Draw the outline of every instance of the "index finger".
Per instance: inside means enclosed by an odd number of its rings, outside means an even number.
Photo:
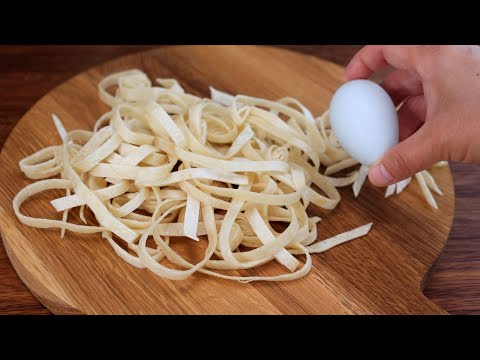
[[[378,45],[373,46],[371,45],[363,48],[353,57],[346,69],[345,74],[348,80],[361,79],[369,78],[370,76],[388,65],[390,65],[398,69],[409,71],[415,75],[418,75],[417,69],[418,67],[416,61],[417,46],[408,46]]]

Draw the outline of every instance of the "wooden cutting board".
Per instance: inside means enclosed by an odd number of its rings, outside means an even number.
[[[416,180],[401,194],[384,200],[384,191],[366,183],[358,199],[354,198],[350,187],[341,189],[342,201],[334,211],[311,208],[310,213],[323,218],[318,227],[319,238],[325,238],[370,222],[375,223],[368,236],[314,256],[312,270],[306,277],[292,282],[242,284],[196,274],[186,281],[177,282],[160,279],[149,271],[131,267],[116,256],[110,246],[97,235],[82,235],[70,233],[62,240],[57,229],[49,230],[35,229],[22,225],[14,215],[11,204],[14,194],[32,181],[25,178],[17,166],[20,159],[46,146],[60,144],[50,115],[55,112],[69,129],[91,129],[96,119],[107,110],[97,97],[96,85],[104,75],[129,68],[142,68],[150,77],[177,78],[187,92],[208,97],[208,87],[212,85],[221,90],[272,99],[289,96],[299,99],[318,116],[327,108],[334,90],[342,83],[342,68],[326,61],[289,51],[264,47],[242,46],[186,46],[164,48],[121,58],[96,67],[71,79],[44,96],[20,121],[7,140],[0,157],[0,226],[5,247],[12,262],[21,279],[42,303],[56,314],[293,314],[440,314],[445,312],[425,297],[421,290],[426,284],[432,267],[445,245],[453,218],[454,200],[452,177],[448,168],[434,169],[432,173],[444,193],[444,197],[436,197],[440,210],[432,210],[425,201]],[[24,211],[34,216],[60,217],[51,210],[48,202],[55,194],[39,195],[24,205]],[[273,269],[255,269],[242,274],[261,274]]]

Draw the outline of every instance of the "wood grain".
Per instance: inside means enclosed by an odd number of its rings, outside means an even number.
[[[311,207],[310,213],[324,218],[318,228],[321,239],[372,221],[376,224],[370,234],[362,240],[347,244],[324,254],[316,255],[311,273],[300,280],[286,283],[258,283],[242,284],[209,278],[199,273],[180,283],[159,278],[148,271],[134,268],[119,259],[105,242],[95,235],[85,236],[70,234],[63,240],[59,239],[58,231],[28,228],[17,221],[11,207],[11,201],[16,192],[29,182],[17,168],[18,160],[40,148],[58,143],[50,116],[53,111],[60,116],[68,129],[89,129],[100,115],[108,109],[97,98],[96,85],[103,75],[133,67],[144,69],[151,76],[177,78],[189,93],[206,96],[209,84],[231,93],[242,93],[273,99],[289,95],[298,98],[316,114],[322,113],[327,107],[334,90],[341,84],[343,70],[336,65],[309,56],[272,48],[237,46],[217,47],[194,46],[164,48],[129,56],[98,66],[67,81],[42,98],[18,123],[5,144],[0,159],[0,174],[4,180],[0,193],[0,225],[6,250],[18,274],[39,300],[53,312],[63,314],[90,313],[94,314],[151,313],[177,314],[181,313],[284,314],[394,314],[445,313],[442,309],[423,296],[421,288],[424,278],[444,247],[453,217],[453,185],[449,170],[445,168],[433,171],[445,196],[438,199],[440,210],[434,211],[423,201],[418,184],[413,183],[403,195],[384,202],[382,189],[366,186],[360,197],[355,201],[351,189],[342,189],[343,200],[334,212],[325,211]],[[25,205],[25,211],[35,216],[45,214],[58,215],[49,211],[48,196],[43,195]],[[273,263],[244,273],[265,274],[274,270],[277,264]]]
[[[157,46],[125,46],[111,45],[93,46],[89,45],[63,46],[0,46],[0,134],[0,148],[21,116],[32,106],[34,102],[55,86],[61,83],[77,73],[97,64],[124,54],[146,50]],[[480,181],[480,165],[452,164],[451,168],[454,176],[456,197],[454,225],[444,252],[440,258],[430,283],[425,290],[425,294],[443,308],[453,314],[480,314],[480,225],[478,221],[480,211],[480,191],[477,186]],[[38,302],[18,278],[0,242],[0,313],[15,314],[47,314],[50,312]],[[324,58],[341,65],[346,65],[351,57],[362,46],[356,45],[283,45],[282,47]]]

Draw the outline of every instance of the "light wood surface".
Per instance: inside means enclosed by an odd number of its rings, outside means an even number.
[[[4,182],[0,192],[0,226],[5,247],[16,270],[29,289],[54,313],[264,313],[274,314],[335,313],[445,313],[442,309],[425,298],[421,291],[430,268],[444,247],[452,223],[454,198],[452,179],[448,169],[437,169],[433,171],[445,196],[437,199],[441,210],[432,210],[423,199],[418,185],[414,182],[401,196],[383,200],[383,190],[367,185],[358,199],[354,199],[350,189],[342,189],[342,202],[333,212],[313,208],[310,212],[323,218],[319,226],[319,237],[325,237],[373,221],[374,227],[368,236],[314,257],[312,272],[304,278],[290,283],[258,283],[242,284],[209,278],[199,274],[183,282],[173,282],[160,279],[148,271],[133,268],[117,257],[106,243],[95,236],[70,234],[62,241],[57,230],[30,229],[17,221],[11,207],[11,200],[16,192],[31,181],[24,178],[17,165],[21,158],[45,146],[59,144],[50,116],[53,111],[63,119],[68,129],[80,128],[90,129],[96,118],[107,109],[97,99],[96,84],[102,76],[112,72],[134,67],[143,69],[152,77],[176,77],[189,93],[207,96],[209,85],[234,93],[244,93],[273,99],[288,95],[298,98],[317,114],[326,109],[333,92],[342,81],[341,67],[315,58],[279,49],[255,47],[216,47],[170,47],[125,57],[97,67],[70,80],[56,88],[38,102],[20,121],[5,144],[0,159],[0,173]],[[23,208],[32,215],[52,214],[47,201],[53,195],[36,197]],[[263,273],[261,269],[244,273]]]

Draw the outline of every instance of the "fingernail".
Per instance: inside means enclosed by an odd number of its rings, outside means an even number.
[[[388,185],[394,180],[392,175],[387,171],[383,164],[380,164],[375,166],[370,170],[369,174],[369,178],[372,183],[376,186],[384,186]]]

